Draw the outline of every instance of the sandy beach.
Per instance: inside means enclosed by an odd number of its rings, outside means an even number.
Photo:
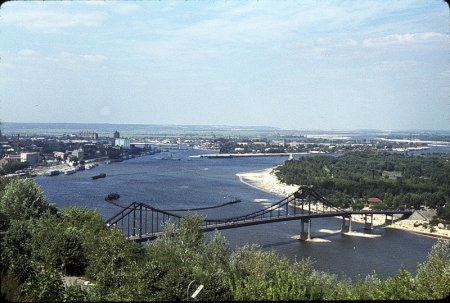
[[[274,173],[275,167],[251,172],[244,172],[236,174],[240,180],[248,185],[279,196],[283,198],[293,193],[298,190],[299,185],[288,185],[281,182]],[[442,228],[436,227],[434,229],[430,228],[428,221],[422,218],[413,215],[410,219],[401,220],[396,222],[393,224],[385,226],[387,228],[394,228],[440,238],[445,238],[450,239],[450,230]],[[385,224],[385,215],[373,215],[373,222],[374,226],[380,226]],[[352,221],[363,223],[365,217],[357,215],[358,216],[352,216]],[[316,211],[316,209],[322,209],[322,203],[318,203],[315,205],[311,205],[311,211]]]

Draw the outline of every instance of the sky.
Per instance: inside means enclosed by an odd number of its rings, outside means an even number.
[[[26,1],[5,2],[0,9],[0,122],[58,122],[148,124],[268,126],[291,130],[316,129],[450,130],[450,14],[448,5],[443,0],[348,1],[344,0],[302,1],[237,0],[211,1],[190,0],[168,1]]]

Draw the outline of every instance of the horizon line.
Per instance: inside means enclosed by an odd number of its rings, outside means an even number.
[[[221,127],[226,128],[241,128],[244,130],[253,130],[256,128],[263,128],[281,131],[366,131],[389,132],[402,132],[421,131],[434,132],[450,132],[450,130],[442,129],[413,129],[415,128],[407,129],[408,128],[400,129],[385,129],[363,128],[327,128],[321,129],[315,128],[311,128],[289,129],[275,126],[255,125],[246,126],[242,125],[209,124],[174,124],[166,123],[168,124],[134,123],[112,123],[90,122],[20,122],[0,121],[0,125],[4,124],[70,124],[85,125],[89,124],[102,125],[128,125],[151,126],[161,126],[184,127],[213,127],[217,128]]]

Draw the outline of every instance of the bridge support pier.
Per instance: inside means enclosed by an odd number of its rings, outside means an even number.
[[[300,240],[310,240],[311,238],[311,219],[301,219],[301,225]],[[305,228],[304,224],[307,223],[307,230],[305,233]]]
[[[385,221],[385,225],[390,225],[394,223],[394,214],[386,214]],[[391,217],[389,221],[388,216],[392,216]]]
[[[373,214],[366,214],[365,216],[364,229],[367,230],[373,230]],[[370,222],[367,221],[367,218],[370,217]]]
[[[343,216],[342,219],[341,233],[350,232],[352,231],[352,224],[351,215],[348,215],[348,218],[347,216]],[[349,223],[347,227],[346,223],[346,218],[350,219],[349,220]]]

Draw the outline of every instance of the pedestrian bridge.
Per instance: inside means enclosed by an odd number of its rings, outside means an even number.
[[[311,239],[311,223],[313,218],[334,217],[342,217],[342,232],[351,231],[352,215],[363,215],[365,219],[365,229],[373,230],[373,215],[381,214],[386,216],[386,222],[391,223],[409,217],[413,211],[397,210],[357,210],[351,211],[341,209],[325,198],[310,186],[300,186],[298,190],[280,201],[260,210],[244,215],[223,219],[204,219],[200,227],[204,232],[216,230],[222,230],[262,224],[295,220],[299,220],[301,229],[300,239],[304,240]],[[120,228],[128,239],[138,242],[142,242],[159,238],[163,233],[163,226],[168,222],[180,222],[183,216],[173,212],[175,211],[198,210],[206,208],[170,210],[172,211],[159,209],[147,204],[139,202],[134,202],[105,222],[110,227],[114,226]],[[401,217],[394,220],[394,215],[401,215]],[[318,205],[322,207],[313,207]]]

